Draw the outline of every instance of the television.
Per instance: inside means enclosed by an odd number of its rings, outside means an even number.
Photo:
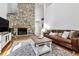
[[[0,32],[8,31],[9,27],[9,21],[8,20],[1,17],[0,18]]]

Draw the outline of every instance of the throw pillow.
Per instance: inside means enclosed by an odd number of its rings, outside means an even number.
[[[58,33],[58,36],[62,36],[63,33]]]
[[[72,38],[79,37],[79,31],[71,31],[69,35],[69,38]]]
[[[63,38],[68,38],[69,34],[69,32],[65,31],[64,32],[62,35]]]
[[[70,31],[69,36],[69,38],[72,38],[74,33],[76,32],[74,31]]]
[[[56,33],[50,32],[49,35],[57,35],[59,33]]]

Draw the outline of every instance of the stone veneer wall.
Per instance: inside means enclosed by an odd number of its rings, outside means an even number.
[[[16,26],[19,27],[20,26],[23,27],[25,26],[26,27],[29,25],[31,25],[33,32],[35,31],[35,4],[33,3],[18,3],[17,9],[18,7],[18,9],[16,13],[9,13],[7,19],[8,17],[9,23],[9,27],[12,28],[13,26],[18,24],[19,26]],[[22,24],[22,25],[21,26],[21,24]]]

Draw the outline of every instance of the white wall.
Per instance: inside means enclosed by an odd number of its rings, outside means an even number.
[[[6,19],[7,19],[7,13],[15,13],[17,9],[17,3],[0,3],[0,17],[2,17]]]
[[[76,4],[72,3],[71,4],[69,3],[70,4],[66,3],[55,3],[53,4],[52,4],[48,7],[45,8],[44,16],[45,18],[45,23],[44,27],[46,27],[50,29],[50,28],[53,29],[76,29],[74,30],[79,29],[79,5],[77,2]]]
[[[42,3],[38,3],[36,4],[35,5],[35,20],[38,21],[39,20],[40,22],[41,18],[44,18],[44,8]]]
[[[0,3],[0,17],[2,17],[6,19],[7,19],[7,3]]]
[[[18,3],[8,3],[8,13],[16,13],[17,11],[17,7]]]
[[[42,3],[38,3],[36,4],[35,5],[35,33],[38,37],[41,33],[42,25],[41,23],[41,19],[44,18],[44,7]]]

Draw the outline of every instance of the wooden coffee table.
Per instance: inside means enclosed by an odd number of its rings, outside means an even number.
[[[44,37],[43,38],[39,38],[36,36],[32,36],[31,39],[32,43],[31,44],[33,49],[36,54],[36,55],[40,55],[50,51],[52,52],[51,43],[52,45],[52,40],[48,38]]]

